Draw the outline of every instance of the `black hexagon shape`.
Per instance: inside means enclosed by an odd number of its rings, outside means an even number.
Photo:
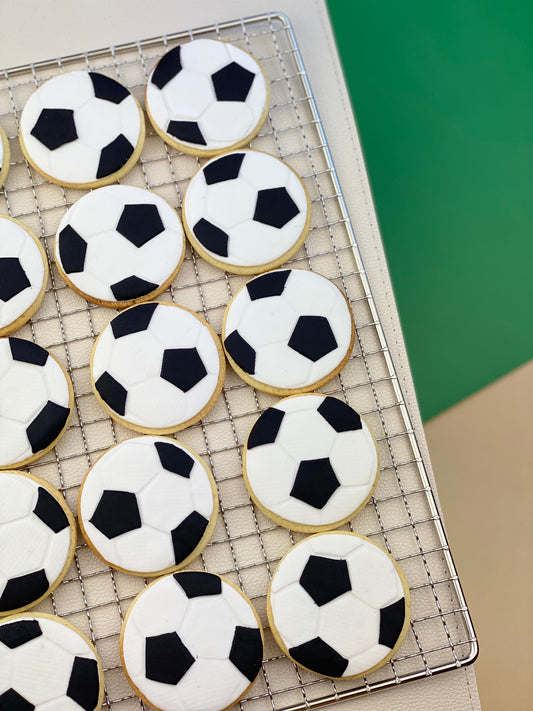
[[[286,413],[271,406],[261,415],[252,428],[248,437],[247,443],[247,449],[251,449],[258,446],[275,442],[282,422]]]
[[[100,158],[96,176],[97,180],[111,175],[119,171],[128,161],[134,151],[134,147],[130,142],[123,134],[119,134],[116,138],[107,145],[101,149]]]
[[[32,286],[18,258],[14,257],[2,257],[0,260],[0,300],[6,302],[26,289]]]
[[[227,233],[223,230],[202,217],[193,227],[193,231],[196,238],[200,243],[203,246],[209,251],[223,257],[228,257],[228,246],[229,238]]]
[[[236,626],[229,657],[229,659],[236,668],[251,682],[253,682],[261,667],[263,652],[263,645],[260,630],[257,628],[252,628],[241,626]]]
[[[318,606],[324,605],[351,590],[351,586],[347,563],[345,559],[334,559],[321,556],[311,555],[306,564],[300,578],[300,584]]]
[[[196,597],[217,595],[222,593],[222,582],[220,577],[211,573],[200,571],[185,571],[187,572],[175,573],[173,577],[183,590],[188,598],[191,599]]]
[[[203,168],[204,177],[207,185],[210,185],[235,179],[238,177],[242,163],[245,157],[245,153],[231,153],[214,160]]]
[[[10,349],[13,360],[27,363],[39,366],[43,366],[46,364],[49,354],[44,348],[30,341],[14,337],[9,337],[9,343]]]
[[[75,656],[66,695],[79,705],[85,711],[94,711],[97,707],[100,690],[100,680],[97,660]]]
[[[256,353],[252,346],[243,338],[236,329],[226,337],[224,341],[224,346],[228,354],[240,369],[249,374],[255,374],[255,369]]]
[[[179,45],[165,54],[159,61],[155,68],[151,77],[151,83],[161,89],[182,70],[180,53],[181,49]]]
[[[52,109],[44,108],[41,112],[35,124],[30,133],[46,147],[51,151],[78,139],[74,118],[74,112],[72,109],[50,108]]]
[[[161,465],[164,469],[185,478],[189,478],[194,465],[194,459],[186,452],[177,445],[170,442],[161,442],[159,441],[154,443]]]
[[[0,709],[7,711],[34,711],[35,706],[26,700],[13,689],[9,689],[0,695]]]
[[[310,360],[315,362],[336,349],[338,345],[328,320],[322,316],[300,316],[296,324],[288,343],[288,346]]]
[[[118,339],[125,336],[147,330],[152,317],[158,305],[157,303],[147,303],[135,306],[124,311],[113,318],[110,323],[114,337]]]
[[[70,409],[60,405],[52,401],[47,401],[44,407],[26,428],[26,434],[33,453],[39,452],[51,445],[59,436],[65,425],[70,415]]]
[[[126,390],[115,378],[105,371],[95,382],[95,387],[102,400],[114,411],[120,415],[124,415],[127,397],[128,394]]]
[[[300,463],[290,495],[295,498],[317,509],[322,509],[327,503],[335,491],[339,488],[340,484],[328,458],[323,458],[312,460],[305,460]]]
[[[391,649],[396,645],[405,621],[405,598],[402,597],[401,599],[380,610],[380,620],[379,643]]]
[[[117,81],[100,73],[93,72],[89,72],[89,76],[93,85],[95,96],[97,98],[111,102],[118,105],[130,95],[128,90],[121,84]]]
[[[151,204],[133,204],[131,205],[125,205],[116,228],[118,232],[134,245],[139,248],[165,230],[157,205]]]
[[[336,398],[327,396],[316,410],[337,433],[349,431],[355,431],[362,428],[361,418],[355,410],[347,404]]]
[[[133,299],[137,299],[148,294],[158,288],[159,284],[150,282],[134,275],[113,284],[110,287],[114,297],[118,301],[128,301]]]
[[[182,563],[187,557],[191,555],[200,542],[204,534],[209,522],[206,518],[196,511],[193,511],[175,528],[171,532],[172,543],[176,565]]]
[[[67,274],[83,272],[84,268],[87,248],[87,243],[70,225],[66,225],[59,233],[58,238],[58,249],[62,267]]]
[[[0,626],[0,642],[10,649],[14,649],[42,635],[42,631],[39,624],[38,620],[19,620],[14,622]]]
[[[48,591],[50,584],[45,573],[44,568],[18,577],[9,579],[0,598],[0,612],[4,612],[17,609],[33,603],[41,597]]]
[[[65,512],[57,500],[53,497],[51,493],[39,485],[37,502],[34,508],[33,513],[47,526],[55,533],[58,533],[69,526],[69,522]]]
[[[146,638],[145,653],[145,674],[147,679],[170,685],[176,685],[184,676],[195,660],[191,653],[183,643],[176,632],[172,632]]]
[[[190,348],[182,349],[178,348],[176,349],[165,349],[163,355],[161,373],[161,378],[169,382],[184,392],[188,392],[202,380],[207,376],[207,371],[203,362],[196,348]]]
[[[255,77],[255,74],[234,61],[227,65],[213,74],[212,79],[216,97],[218,101],[245,102],[249,92]]]
[[[200,145],[207,145],[206,141],[197,122],[191,121],[185,121],[171,120],[167,127],[167,133],[175,137],[179,141]]]
[[[124,491],[104,490],[93,514],[89,520],[107,539],[112,539],[118,536],[142,527],[142,523],[137,500],[134,493]]]
[[[282,270],[267,273],[256,277],[246,284],[246,288],[248,292],[250,300],[254,301],[263,298],[282,295],[287,281],[291,273],[291,270]]]
[[[299,664],[322,676],[338,678],[342,676],[348,665],[348,661],[343,657],[334,649],[319,637],[316,638],[288,650],[291,657]]]
[[[280,229],[301,212],[298,207],[288,192],[285,187],[258,190],[257,199],[253,220]]]

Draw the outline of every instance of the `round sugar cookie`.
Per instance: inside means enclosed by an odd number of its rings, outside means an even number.
[[[39,308],[45,293],[48,277],[47,259],[43,248],[36,236],[22,223],[5,215],[0,215],[0,337],[6,336],[19,328],[31,318]]]
[[[72,289],[91,302],[112,308],[122,308],[156,297],[170,285],[183,262],[185,245],[183,230],[178,215],[165,200],[158,195],[145,189],[127,185],[114,185],[97,189],[85,195],[71,207],[60,222],[56,236],[55,253],[56,263],[64,279]]]
[[[11,614],[23,610],[36,604],[57,587],[65,575],[74,555],[76,540],[75,521],[62,496],[45,481],[24,473],[0,470],[0,616]],[[0,652],[0,669],[2,664]]]
[[[6,619],[0,626],[0,708],[7,711],[99,711],[104,699],[104,678],[102,664],[94,647],[84,635],[72,625],[59,617],[41,613],[33,613]]]
[[[272,579],[267,596],[267,612],[270,626],[276,640],[285,654],[302,667],[321,676],[332,678],[353,678],[371,673],[391,659],[402,644],[409,627],[410,613],[410,591],[403,572],[391,556],[367,538],[348,532],[317,533],[292,547],[282,559]]]
[[[123,178],[138,160],[144,144],[145,132],[143,112],[133,94],[116,80],[99,73],[79,70],[57,75],[44,83],[30,96],[23,109],[20,121],[20,142],[22,150],[29,163],[47,179],[64,186],[76,188],[91,188],[109,184]]]
[[[185,571],[158,579],[142,591],[135,599],[129,609],[121,631],[120,648],[123,667],[130,684],[145,703],[159,711],[181,711],[185,709],[208,711],[221,711],[230,707],[246,694],[261,668],[263,649],[263,632],[258,616],[248,598],[226,579],[211,573],[195,571]]]
[[[234,45],[214,39],[196,39],[173,48],[158,61],[148,79],[146,90],[146,111],[155,130],[170,145],[188,154],[204,156],[212,156],[227,150],[245,145],[257,134],[267,115],[270,95],[267,79],[258,62],[251,55]]]
[[[65,430],[73,408],[74,394],[70,379],[62,366],[50,352],[33,342],[13,337],[0,339],[0,469],[25,466],[42,456],[54,446]]]
[[[242,150],[222,155],[211,160],[200,169],[191,180],[184,197],[182,212],[186,232],[191,243],[201,256],[214,265],[231,272],[243,274],[256,274],[279,266],[295,254],[306,238],[311,220],[311,203],[303,182],[290,167],[270,154],[251,150]]]
[[[10,151],[9,142],[5,133],[3,129],[0,126],[0,189],[4,183],[10,168]]]
[[[281,525],[297,531],[322,531],[337,527],[351,519],[368,501],[376,485],[379,469],[376,443],[366,423],[354,409],[337,398],[320,394],[305,394],[292,396],[282,400],[262,413],[250,431],[243,453],[243,473],[245,482],[253,500],[263,512]]]
[[[278,395],[285,395],[317,389],[333,378],[344,366],[351,354],[355,335],[355,328],[349,304],[335,284],[319,274],[299,269],[287,269],[269,272],[256,277],[239,290],[227,306],[223,321],[222,340],[229,362],[241,378],[259,390]]]
[[[209,324],[190,310],[169,302],[150,302],[130,307],[113,318],[99,336],[94,346],[91,361],[91,375],[96,398],[113,419],[136,431],[148,434],[168,434],[185,428],[201,419],[213,406],[222,389],[225,372],[225,363],[219,339]]]
[[[90,469],[81,486],[78,503],[78,519],[82,532],[90,547],[111,566],[128,573],[145,576],[161,575],[184,567],[198,555],[208,542],[215,528],[218,506],[218,499],[214,479],[198,455],[174,440],[164,437],[145,436],[127,440],[109,449]]]

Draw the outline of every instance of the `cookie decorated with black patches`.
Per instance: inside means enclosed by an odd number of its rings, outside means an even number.
[[[199,554],[210,538],[216,523],[218,499],[213,478],[197,454],[170,438],[145,436],[126,440],[107,451],[90,469],[81,487],[78,504],[78,518],[82,532],[92,549],[110,565],[128,573],[145,576],[160,575],[185,566]]]
[[[76,533],[74,519],[62,496],[46,482],[26,474],[10,471],[1,471],[0,479],[0,616],[23,610],[38,603],[61,582],[73,558],[76,539]]]
[[[166,434],[182,429],[199,420],[210,410],[221,391],[225,372],[225,364],[221,344],[211,327],[202,319],[184,307],[166,302],[150,302],[130,307],[114,317],[101,333],[95,344],[91,360],[91,375],[96,396],[111,417],[134,430],[148,434]]]
[[[244,150],[225,154],[206,163],[191,180],[184,198],[183,215],[186,232],[193,246],[206,260],[230,272],[252,274],[275,268],[295,254],[307,236],[311,217],[310,199],[301,180],[289,166],[273,156],[259,151]]]
[[[254,278],[241,288],[229,303],[224,316],[222,340],[230,364],[246,382],[261,390],[274,394],[285,395],[313,390],[331,380],[344,366],[351,354],[355,332],[350,306],[341,291],[335,284],[319,274],[299,269],[284,269],[265,273]]]
[[[179,217],[166,201],[153,192],[129,185],[114,185],[95,190],[85,195],[70,208],[61,221],[57,231],[55,247],[56,263],[65,281],[78,293],[89,301],[112,308],[123,308],[155,297],[168,287],[176,275],[183,261],[185,248],[183,231]]]
[[[56,616],[36,613],[9,618],[0,624],[0,708],[6,711],[49,711],[53,709],[64,711],[98,711],[103,701],[104,691],[104,681],[102,664],[94,647],[74,626]]]
[[[246,52],[234,45],[211,39],[196,39],[178,46],[172,49],[157,62],[149,78],[146,89],[146,107],[148,115],[156,131],[166,142],[184,152],[196,155],[212,156],[227,150],[245,145],[255,136],[266,118],[269,101],[269,89],[267,80],[258,62]]]
[[[267,612],[271,628],[284,653],[301,666],[321,676],[336,678],[352,678],[368,674],[385,664],[394,656],[401,645],[409,628],[410,608],[410,593],[404,574],[391,556],[367,538],[347,532],[317,534],[305,539],[289,550],[280,563],[272,579],[267,598]]]
[[[4,130],[0,126],[0,189],[4,183],[10,168],[10,151],[9,142]]]
[[[184,571],[157,580],[140,593],[131,605],[122,628],[120,643],[122,663],[128,679],[139,696],[151,707],[160,711],[172,711],[183,708],[207,711],[221,711],[233,705],[247,692],[261,668],[263,652],[263,634],[259,619],[249,599],[227,580],[211,573],[194,571]]]
[[[0,215],[0,337],[7,336],[28,321],[39,308],[45,293],[48,277],[48,269],[46,255],[37,237],[22,223],[4,215]]]
[[[64,186],[79,188],[90,188],[108,184],[120,179],[133,167],[141,152],[144,142],[144,118],[140,106],[128,89],[114,79],[96,72],[74,71],[55,76],[43,84],[30,96],[23,109],[20,121],[20,143],[26,158],[47,179]]]
[[[50,352],[33,342],[13,337],[0,339],[0,469],[24,466],[40,457],[52,448],[64,432],[71,414],[74,399],[71,381],[62,366]]]

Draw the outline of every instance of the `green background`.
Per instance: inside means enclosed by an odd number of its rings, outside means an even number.
[[[532,357],[533,295],[533,2],[450,0],[444,3],[346,0],[329,0],[329,7],[361,137],[423,419],[427,419]]]

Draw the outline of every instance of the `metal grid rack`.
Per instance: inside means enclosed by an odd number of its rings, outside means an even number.
[[[343,528],[367,535],[387,549],[402,565],[412,592],[412,617],[409,635],[394,659],[379,671],[356,681],[326,681],[297,667],[281,653],[267,628],[263,669],[241,707],[245,711],[268,709],[297,711],[317,707],[471,663],[477,655],[477,643],[438,512],[365,273],[312,93],[288,18],[275,13],[12,69],[0,73],[0,122],[10,139],[12,162],[7,182],[0,194],[0,211],[22,220],[41,237],[49,259],[51,279],[43,304],[34,318],[18,334],[49,348],[65,365],[73,381],[76,399],[74,416],[58,447],[30,468],[59,488],[74,511],[79,485],[89,466],[111,445],[134,435],[105,416],[91,392],[88,363],[94,339],[116,312],[89,304],[65,286],[54,264],[53,243],[56,228],[65,211],[83,192],[49,184],[24,161],[17,139],[19,115],[28,97],[39,84],[60,72],[87,67],[117,78],[131,89],[142,103],[146,78],[157,59],[170,48],[193,37],[217,37],[239,45],[259,59],[271,82],[271,105],[267,121],[251,146],[283,158],[303,177],[312,199],[313,224],[306,243],[290,264],[320,272],[338,284],[349,298],[358,328],[355,349],[343,372],[321,390],[344,399],[365,416],[378,443],[382,467],[374,497],[355,520]],[[271,574],[285,551],[302,536],[276,526],[251,504],[241,476],[241,447],[257,415],[276,400],[245,385],[229,368],[222,397],[203,421],[177,436],[207,458],[216,477],[220,500],[220,514],[212,541],[192,567],[224,574],[249,595],[266,627],[265,596]],[[122,674],[118,651],[118,634],[127,606],[147,581],[110,570],[79,538],[73,565],[63,583],[39,609],[58,614],[75,624],[93,640],[102,658],[106,677],[105,708],[120,711],[143,708]],[[246,279],[225,273],[200,259],[188,248],[186,261],[165,297],[200,312],[219,333],[225,304]],[[179,209],[183,190],[201,162],[167,147],[155,133],[149,130],[140,162],[122,182],[147,187]]]

